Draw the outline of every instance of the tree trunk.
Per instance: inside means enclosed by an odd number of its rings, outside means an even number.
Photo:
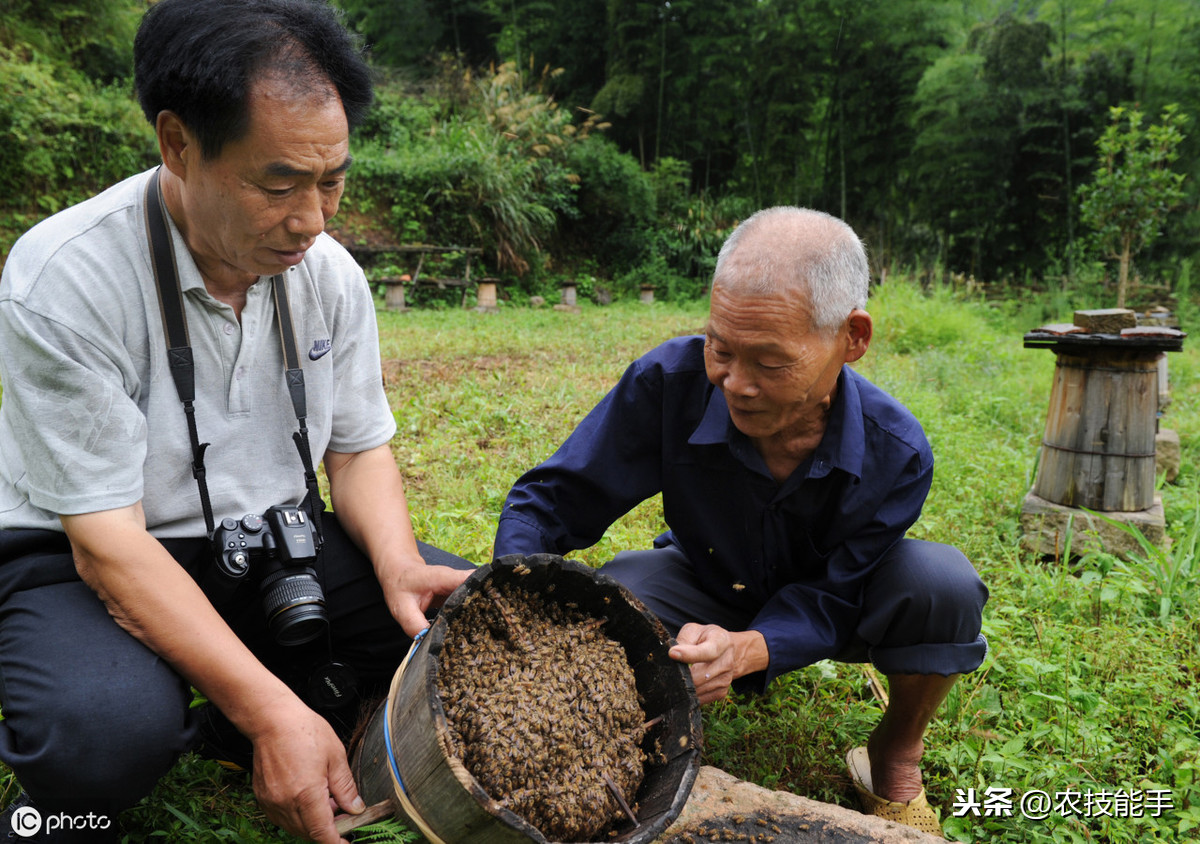
[[[1063,91],[1062,125],[1066,223],[1066,246],[1065,253],[1066,275],[1065,283],[1068,287],[1074,283],[1074,189],[1072,175],[1072,159],[1069,110],[1066,105],[1067,99]],[[1060,10],[1061,32],[1061,55],[1062,66],[1060,80],[1060,85],[1065,87],[1068,76],[1068,67],[1067,50],[1068,46],[1067,25],[1067,11],[1064,5]]]
[[[844,107],[844,100],[839,96],[838,104],[839,160],[840,204],[840,216],[843,221],[847,218],[847,198],[846,175],[845,142]]]
[[[661,22],[660,33],[660,56],[659,79],[657,102],[656,130],[654,154],[654,160],[656,164],[660,158],[661,142],[663,131],[663,111],[665,96],[666,22],[666,12],[660,9]]]
[[[1125,308],[1126,297],[1128,288],[1129,269],[1131,261],[1131,253],[1132,239],[1131,235],[1123,235],[1122,240],[1122,250],[1119,260],[1119,268],[1117,298],[1116,308]]]

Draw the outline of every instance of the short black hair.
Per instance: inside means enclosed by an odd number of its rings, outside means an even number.
[[[218,157],[225,144],[242,137],[250,125],[246,99],[254,81],[276,71],[302,89],[330,84],[338,91],[350,129],[359,126],[373,98],[372,76],[359,41],[342,25],[339,13],[322,0],[161,0],[149,8],[140,25],[134,46],[136,92],[143,111],[152,126],[164,109],[174,112],[199,139],[202,155],[209,160]]]

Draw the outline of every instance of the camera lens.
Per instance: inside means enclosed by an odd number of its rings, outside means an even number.
[[[275,572],[262,580],[260,591],[263,609],[272,636],[280,645],[299,645],[310,641],[324,634],[328,626],[324,595],[313,571],[307,568],[290,568]]]

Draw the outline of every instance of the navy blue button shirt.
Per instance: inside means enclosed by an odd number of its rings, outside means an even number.
[[[933,455],[918,421],[900,403],[844,365],[823,439],[813,454],[780,485],[752,444],[732,423],[723,394],[708,381],[704,368],[702,336],[671,339],[634,362],[613,389],[550,458],[521,477],[509,493],[498,524],[494,555],[568,552],[593,545],[615,521],[641,501],[661,492],[668,531],[655,544],[673,543],[683,551],[706,588],[743,609],[765,639],[771,661],[766,680],[839,653],[853,637],[866,578],[883,555],[918,518],[932,480]]]

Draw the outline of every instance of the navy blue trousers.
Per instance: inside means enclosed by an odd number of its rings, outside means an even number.
[[[854,639],[835,659],[844,662],[871,662],[884,674],[954,674],[972,672],[982,663],[988,647],[981,633],[982,611],[989,592],[966,557],[953,546],[903,538],[885,556],[866,585]],[[746,631],[754,618],[705,590],[682,551],[671,545],[658,549],[621,552],[600,570],[624,584],[675,633],[687,622],[718,625],[732,631]],[[748,678],[736,688],[751,689],[755,680]]]
[[[97,596],[77,575],[65,535],[51,531],[0,530],[0,759],[15,772],[19,782],[42,812],[94,811],[111,817],[140,800],[196,740],[197,726],[191,688],[173,669],[114,622]],[[358,676],[358,699],[383,695],[410,642],[389,612],[370,564],[329,513],[323,516],[325,549],[318,573],[326,599],[332,635],[305,646],[280,646],[269,635],[257,599],[221,608],[236,633],[270,669],[302,694],[311,672],[331,659],[352,667]],[[206,540],[163,540],[163,545],[194,577],[210,562]],[[468,561],[421,543],[420,550],[427,563],[474,569]],[[353,711],[327,713],[334,726],[344,733],[358,714],[356,702]]]

